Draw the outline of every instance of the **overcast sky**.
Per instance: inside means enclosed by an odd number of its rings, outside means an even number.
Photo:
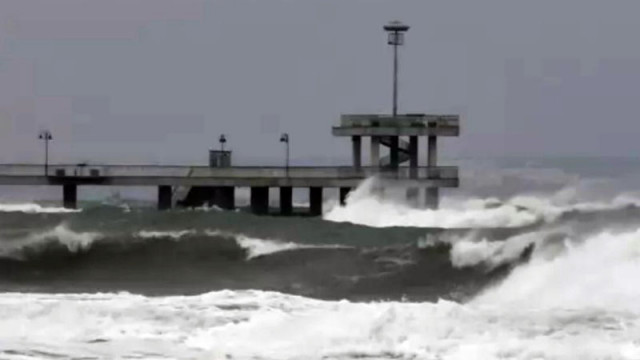
[[[391,111],[391,52],[381,25],[396,18],[412,25],[401,53],[400,111],[461,113],[463,130],[460,139],[445,139],[442,154],[447,157],[558,156],[636,156],[640,151],[640,43],[640,1],[567,0],[563,1],[490,1],[464,0],[420,1],[322,0],[315,1],[95,0],[1,0],[0,5],[0,162],[41,162],[43,149],[36,132],[47,127],[53,132],[52,157],[54,162],[84,161],[118,163],[205,163],[207,148],[217,145],[218,134],[226,133],[237,164],[278,164],[283,154],[279,133],[290,132],[294,159],[349,159],[349,140],[331,137],[330,129],[342,113]]]

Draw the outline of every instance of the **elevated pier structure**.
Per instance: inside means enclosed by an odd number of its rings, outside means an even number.
[[[458,115],[408,114],[390,115],[368,114],[341,115],[341,124],[332,129],[333,135],[351,137],[353,165],[354,169],[362,168],[362,138],[367,136],[370,140],[370,166],[385,171],[402,171],[402,165],[407,163],[409,179],[418,180],[419,158],[419,140],[422,136],[427,138],[427,144],[425,154],[427,168],[438,168],[438,137],[458,137],[460,131]],[[439,188],[444,187],[436,181],[418,184],[425,189],[425,203],[428,208],[437,208],[439,204]],[[410,186],[407,191],[408,197],[413,200],[418,196],[418,187]],[[388,148],[388,155],[381,158],[380,149],[381,145]],[[434,174],[433,181],[438,175]]]
[[[269,209],[269,188],[280,188],[280,210],[285,216],[293,212],[292,197],[293,188],[309,188],[310,212],[316,215],[322,214],[322,197],[324,188],[338,188],[343,202],[349,191],[365,179],[377,175],[383,182],[388,181],[399,186],[416,187],[423,186],[458,187],[458,170],[454,167],[418,167],[413,170],[403,168],[393,171],[376,167],[251,167],[168,166],[146,165],[49,165],[45,176],[42,165],[18,164],[0,165],[0,185],[61,186],[63,195],[63,205],[68,208],[77,208],[77,189],[81,186],[153,186],[158,188],[158,209],[168,209],[174,206],[177,189],[188,188],[190,193],[195,189],[213,189],[212,193],[199,194],[200,200],[205,199],[208,205],[215,205],[225,209],[233,209],[235,205],[235,188],[246,187],[251,189],[251,210],[258,214],[266,214]]]
[[[41,165],[0,165],[0,185],[49,185],[62,187],[64,207],[71,208],[77,207],[77,190],[79,186],[157,186],[158,209],[168,209],[174,206],[194,207],[206,205],[215,205],[224,209],[235,209],[235,191],[237,187],[250,187],[250,209],[257,214],[270,213],[269,188],[280,188],[280,212],[285,215],[293,214],[293,188],[306,188],[309,192],[309,212],[314,215],[322,214],[323,192],[325,188],[339,188],[340,203],[344,203],[349,192],[365,179],[374,176],[379,178],[381,191],[385,186],[399,186],[405,188],[408,198],[417,205],[420,190],[425,189],[425,205],[431,209],[439,206],[440,188],[457,187],[459,183],[458,168],[438,166],[438,137],[457,137],[460,131],[459,117],[455,115],[423,114],[398,114],[398,47],[403,45],[405,36],[410,27],[398,21],[393,21],[383,27],[388,36],[386,43],[393,46],[393,108],[391,115],[369,114],[342,115],[338,126],[332,128],[333,135],[352,138],[352,165],[341,167],[289,167],[289,133],[283,133],[280,139],[286,146],[286,167],[239,167],[231,165],[231,151],[225,151],[226,135],[219,135],[220,150],[211,150],[209,166],[99,165],[48,165],[48,144],[53,138],[47,130],[38,137],[45,142],[45,164]],[[370,164],[363,166],[362,159],[362,137],[370,139]],[[420,138],[427,138],[423,167],[420,164]],[[381,148],[387,153],[383,157]]]

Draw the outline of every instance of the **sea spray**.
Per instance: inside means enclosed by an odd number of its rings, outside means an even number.
[[[12,212],[35,213],[72,213],[82,211],[80,210],[72,209],[68,209],[60,207],[46,207],[39,204],[33,203],[16,203],[12,204],[8,203],[3,203],[5,204],[0,204],[0,212]]]
[[[560,306],[540,310],[532,300],[517,307],[503,307],[501,300],[464,304],[446,301],[428,303],[386,302],[359,303],[346,301],[322,301],[272,292],[252,291],[220,291],[200,295],[150,298],[127,294],[88,294],[66,295],[0,294],[0,315],[3,319],[0,329],[3,346],[0,353],[3,357],[27,354],[30,349],[72,357],[112,358],[140,354],[150,357],[194,358],[331,359],[377,358],[386,359],[408,358],[417,359],[466,359],[471,358],[494,359],[504,358],[521,359],[635,359],[640,353],[640,346],[636,341],[640,333],[640,321],[636,315],[610,312],[605,308],[579,307],[567,310]]]
[[[474,198],[444,201],[440,209],[436,210],[418,208],[401,198],[385,198],[375,191],[377,184],[375,179],[367,179],[349,197],[345,206],[335,205],[325,213],[323,218],[328,221],[346,222],[374,227],[414,227],[437,228],[485,228],[506,227],[515,228],[556,221],[565,214],[573,212],[589,213],[636,207],[640,205],[638,197],[630,193],[621,194],[606,202],[579,202],[571,188],[564,188],[553,194],[540,194],[518,195],[502,201],[495,198]]]
[[[640,288],[637,281],[640,276],[640,229],[633,231],[619,233],[606,230],[598,234],[592,235],[580,242],[572,241],[567,242],[566,250],[554,257],[548,257],[541,254],[533,254],[529,262],[517,268],[498,286],[487,290],[473,302],[477,304],[500,304],[506,306],[527,306],[535,308],[558,308],[562,309],[591,308],[612,311],[627,311],[640,314]]]

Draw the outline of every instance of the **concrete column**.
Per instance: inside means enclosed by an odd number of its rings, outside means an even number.
[[[428,136],[428,158],[427,165],[430,167],[437,167],[437,136]],[[437,209],[439,206],[439,188],[435,187],[427,187],[426,192],[425,203],[427,208],[433,209]]]
[[[282,215],[291,215],[293,212],[292,191],[292,187],[280,187],[280,211]]]
[[[390,136],[390,167],[393,168],[398,168],[399,166],[399,137],[397,136]]]
[[[348,195],[351,191],[352,189],[349,187],[340,187],[339,189],[339,193],[340,205],[342,206],[346,205],[346,199]]]
[[[73,184],[66,184],[68,185],[63,185],[63,207],[67,209],[76,209],[77,207],[77,185]]]
[[[430,187],[426,188],[426,199],[425,203],[427,208],[430,209],[438,209],[439,205],[439,188],[435,187]]]
[[[419,143],[418,136],[410,136],[409,141],[410,168],[415,169],[418,167],[418,145]]]
[[[406,194],[407,202],[413,206],[417,207],[419,204],[419,189],[417,188],[412,187],[406,189]]]
[[[233,210],[235,207],[235,187],[231,186],[222,186],[216,188],[214,199],[214,204],[220,208],[226,210]]]
[[[321,187],[310,187],[309,195],[310,211],[311,215],[318,216],[322,215],[322,206],[323,196],[322,198],[323,188]]]
[[[158,187],[158,210],[166,210],[171,209],[172,205],[172,186],[162,185]]]
[[[427,160],[428,158],[427,165],[430,166],[437,166],[437,137],[435,136],[429,136],[428,139],[428,154]]]
[[[251,209],[254,214],[258,214],[263,215],[268,214],[269,208],[269,187],[251,187]]]
[[[418,136],[410,136],[409,141],[409,160],[410,172],[409,174],[411,179],[416,179],[418,176],[418,157],[419,141]],[[406,195],[408,202],[416,206],[418,201],[419,189],[417,188],[407,188]]]
[[[361,153],[361,136],[352,136],[353,156],[353,167],[357,169],[361,167],[361,158],[362,160]]]
[[[378,167],[379,166],[380,158],[380,138],[377,136],[372,136],[370,139],[371,143],[370,148],[370,166],[374,167]]]

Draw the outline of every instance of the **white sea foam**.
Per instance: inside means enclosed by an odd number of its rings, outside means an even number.
[[[186,230],[164,231],[159,231],[141,230],[134,235],[139,238],[148,239],[167,238],[171,238],[175,240],[178,240],[185,236],[196,234],[196,230]]]
[[[542,246],[548,238],[555,236],[556,241],[564,241],[568,240],[570,231],[566,230],[559,230],[546,229],[515,235],[503,241],[491,241],[486,238],[476,239],[473,233],[461,238],[451,238],[446,240],[451,246],[451,262],[456,267],[474,266],[480,264],[484,264],[493,267],[511,262],[520,257],[527,248],[532,246],[539,251],[535,254],[550,254],[552,247],[551,245]],[[432,246],[436,244],[429,244]]]
[[[635,280],[640,276],[640,230],[621,233],[604,232],[587,238],[553,257],[537,254],[526,264],[520,266],[503,281],[466,304],[444,301],[426,303],[322,301],[270,292],[256,291],[220,291],[196,296],[154,297],[126,294],[0,294],[0,358],[38,358],[48,353],[66,357],[120,358],[125,357],[165,358],[302,359],[560,359],[640,359],[640,288]]]
[[[326,249],[347,248],[347,246],[327,244],[329,245],[317,245],[303,244],[272,239],[264,239],[252,237],[241,234],[227,232],[216,230],[207,230],[206,233],[210,236],[221,236],[232,237],[238,245],[247,251],[247,258],[248,260],[259,257],[280,252],[302,249]]]
[[[92,243],[102,238],[103,234],[96,232],[77,232],[72,230],[65,224],[60,224],[54,228],[43,232],[31,234],[24,238],[16,239],[9,241],[0,241],[0,256],[19,257],[25,249],[36,249],[53,242],[66,246],[69,251],[74,252],[82,251],[88,249]]]
[[[57,207],[44,207],[41,205],[34,203],[24,203],[22,204],[0,204],[0,212],[12,212],[35,213],[65,213],[78,212],[82,210],[68,209]]]
[[[128,294],[64,295],[18,294],[0,294],[0,337],[3,341],[0,356],[6,358],[31,353],[34,359],[46,353],[67,357],[119,358],[136,356],[148,358],[319,359],[435,359],[637,359],[640,354],[640,314],[635,307],[626,312],[616,312],[597,302],[583,302],[572,308],[559,299],[555,306],[540,310],[533,297],[515,307],[504,306],[503,299],[487,297],[466,305],[444,301],[433,303],[362,303],[322,301],[262,291],[221,291],[198,296],[158,297],[151,298]]]
[[[515,269],[505,281],[495,288],[488,290],[474,301],[481,304],[497,304],[519,306],[526,304],[530,307],[555,308],[593,308],[605,311],[621,311],[640,313],[640,287],[637,280],[640,276],[640,229],[634,231],[619,233],[607,231],[591,236],[579,242],[571,241],[565,242],[565,250],[554,256],[548,256],[543,252],[534,254],[528,263]]]
[[[482,263],[495,265],[514,260],[529,244],[537,247],[527,263],[520,265],[505,279],[466,304],[444,301],[429,303],[322,301],[264,291],[220,291],[196,296],[150,297],[128,294],[0,294],[0,359],[89,357],[104,359],[134,357],[142,358],[211,359],[452,359],[640,359],[640,288],[636,279],[640,278],[640,229],[631,231],[606,231],[577,238],[569,230],[547,228],[511,237],[504,241],[476,240],[470,237],[452,240],[451,258],[454,265],[462,267]],[[287,251],[294,248],[279,240],[253,239],[237,234],[226,234],[234,237],[240,245],[259,255],[261,250]],[[75,233],[61,226],[47,236],[65,237],[72,246],[89,246],[100,234]],[[596,212],[599,206],[625,206],[614,204],[595,204]],[[581,203],[584,211],[594,204]],[[209,234],[224,234],[218,230]]]
[[[240,246],[248,251],[248,259],[250,259],[266,255],[284,251],[288,251],[296,249],[308,248],[310,246],[307,246],[290,242],[280,242],[280,241],[252,238],[240,235],[241,236],[236,236],[236,241]]]
[[[551,222],[564,213],[571,211],[591,212],[617,209],[632,205],[640,206],[640,199],[630,194],[621,195],[608,202],[582,202],[577,199],[573,188],[565,188],[553,194],[536,194],[516,196],[503,201],[494,198],[480,199],[474,198],[461,200],[445,199],[439,210],[422,209],[413,207],[402,200],[377,195],[375,191],[376,179],[367,179],[348,198],[345,206],[335,206],[324,213],[324,219],[337,222],[348,222],[375,227],[392,227],[396,226],[417,227],[462,228],[520,227],[542,222]]]

